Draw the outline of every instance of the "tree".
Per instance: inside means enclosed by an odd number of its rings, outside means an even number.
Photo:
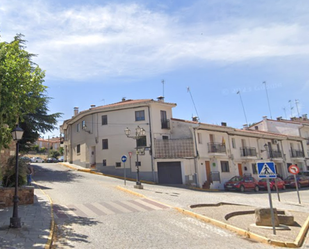
[[[26,152],[30,150],[31,146],[39,137],[39,133],[44,133],[50,131],[52,131],[57,123],[57,118],[61,117],[61,113],[48,114],[47,112],[49,111],[47,106],[49,98],[43,95],[39,95],[40,100],[39,105],[33,113],[28,113],[24,115],[24,121],[20,125],[23,130],[24,130],[24,134],[22,140],[18,143],[20,143],[20,150]]]
[[[24,46],[25,41],[21,39],[24,36],[20,34],[15,37],[13,41],[9,43],[4,42],[0,42],[0,135],[0,151],[2,147],[7,147],[12,138],[11,133],[12,130],[19,121],[23,122],[26,114],[31,113],[35,113],[37,109],[42,103],[42,99],[41,97],[46,88],[43,84],[45,75],[45,72],[37,65],[32,62],[32,58],[34,55],[27,52]]]

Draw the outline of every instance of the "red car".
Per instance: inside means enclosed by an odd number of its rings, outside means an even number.
[[[309,186],[309,177],[301,175],[297,175],[296,178],[298,188],[304,187],[305,186]],[[291,175],[289,176],[284,180],[287,187],[296,188],[295,180],[294,175]]]
[[[282,179],[278,178],[274,178],[276,179],[269,179],[270,187],[270,189],[275,191],[276,189],[276,183],[278,189],[282,189],[282,190],[286,189],[285,184],[285,183]],[[258,184],[260,189],[264,189],[267,190],[267,181],[266,179],[263,179],[259,180]]]
[[[224,184],[224,188],[226,191],[233,190],[237,190],[243,192],[249,189],[257,191],[255,192],[259,191],[258,181],[252,177],[250,176],[244,176],[246,177],[239,176],[235,176],[232,178]]]

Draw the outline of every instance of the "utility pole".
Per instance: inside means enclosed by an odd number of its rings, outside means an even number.
[[[267,88],[266,81],[264,81],[263,84],[265,84],[265,89],[268,103],[269,110],[270,114],[270,118],[272,119],[272,115],[269,101],[268,93]]]

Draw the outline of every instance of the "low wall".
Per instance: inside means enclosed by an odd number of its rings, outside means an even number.
[[[24,187],[19,187],[18,190],[18,194],[19,200],[18,205],[34,204],[34,187],[32,186],[26,186]],[[13,199],[15,191],[15,188],[8,188],[0,187],[0,206],[8,207],[9,206],[13,206]]]

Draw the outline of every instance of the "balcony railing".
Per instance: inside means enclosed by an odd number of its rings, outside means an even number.
[[[166,119],[162,119],[161,122],[161,129],[170,129],[170,120]]]
[[[257,156],[257,152],[255,147],[241,147],[240,149],[241,157],[255,157]]]
[[[270,150],[269,156],[270,154],[270,158],[282,158],[282,152],[280,151],[276,151],[272,150],[271,152]]]
[[[290,150],[290,154],[292,158],[297,158],[304,157],[304,155],[303,151],[299,150],[298,150],[292,149],[294,150]]]
[[[208,143],[208,153],[226,153],[226,148],[225,143]]]
[[[194,157],[194,144],[192,139],[176,139],[160,140],[156,139],[154,140],[155,158],[179,158]]]

